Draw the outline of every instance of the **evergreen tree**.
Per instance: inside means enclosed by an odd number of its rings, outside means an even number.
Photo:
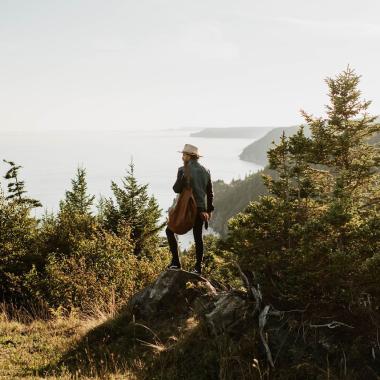
[[[42,224],[40,232],[41,245],[46,254],[54,252],[64,256],[69,256],[73,254],[83,239],[91,237],[99,227],[95,216],[93,216],[90,209],[95,197],[87,193],[86,170],[78,167],[76,173],[75,178],[71,180],[72,188],[65,192],[65,198],[59,202],[59,211],[57,215],[49,214],[45,213],[42,219]]]
[[[4,178],[9,181],[8,186],[8,191],[9,195],[5,198],[8,200],[14,200],[20,203],[24,203],[32,208],[37,207],[42,207],[42,204],[37,200],[30,198],[24,198],[23,195],[27,192],[24,190],[25,182],[19,179],[18,174],[19,169],[23,166],[18,166],[12,161],[8,161],[4,159],[2,160],[7,163],[12,167],[6,172]]]
[[[110,184],[115,198],[115,202],[112,198],[106,199],[101,199],[99,205],[100,213],[100,217],[104,226],[118,235],[123,224],[130,225],[132,239],[136,245],[134,251],[137,256],[143,254],[149,256],[152,254],[151,250],[155,250],[158,242],[158,232],[165,226],[165,222],[159,225],[159,220],[161,216],[161,211],[154,196],[149,197],[147,192],[148,184],[142,185],[138,184],[137,180],[134,173],[134,164],[131,160],[127,174],[122,180],[123,187],[119,187],[113,180]]]
[[[369,115],[367,111],[371,101],[361,100],[361,92],[358,88],[360,77],[348,66],[345,70],[334,78],[325,79],[329,89],[330,103],[326,106],[327,112],[326,118],[316,118],[302,111],[311,131],[313,143],[309,160],[326,167],[331,176],[326,212],[321,224],[326,223],[334,227],[334,234],[338,249],[343,252],[347,252],[350,248],[349,237],[352,226],[362,218],[361,214],[367,214],[380,200],[380,175],[378,169],[380,162],[380,152],[378,147],[369,144],[370,138],[380,131],[380,124],[376,123],[376,117]]]
[[[36,219],[30,216],[30,204],[20,202],[18,198],[12,198],[6,197],[3,190],[0,185],[0,297],[6,300],[18,301],[22,299],[26,300],[28,295],[23,284],[23,279],[26,273],[31,269],[33,264],[40,266],[43,260],[42,256],[36,247],[35,241],[38,231],[38,223]]]
[[[266,174],[262,174],[264,182],[270,193],[288,203],[296,200],[299,205],[304,201],[306,205],[310,198],[321,198],[329,187],[331,181],[331,177],[328,171],[321,168],[321,165],[314,165],[311,161],[310,153],[312,149],[314,141],[310,138],[306,137],[304,133],[304,128],[302,125],[295,134],[287,138],[284,131],[278,144],[274,145],[268,152],[269,168],[276,171],[276,176]]]
[[[268,152],[269,168],[277,171],[278,175],[278,179],[275,180],[274,178],[267,174],[261,174],[264,182],[271,194],[275,195],[281,199],[285,202],[290,201],[290,188],[291,184],[290,169],[289,146],[289,142],[285,135],[285,132],[283,132],[279,143],[272,148]]]
[[[82,215],[91,214],[90,209],[96,196],[87,194],[86,170],[84,168],[77,167],[76,178],[71,180],[72,186],[72,190],[66,192],[65,200],[60,201],[60,211],[66,210],[65,211],[77,213]]]
[[[264,283],[270,289],[274,283],[280,281],[283,289],[287,286],[288,296],[306,303],[311,299],[317,304],[323,300],[346,301],[358,292],[352,279],[357,277],[357,270],[366,263],[363,270],[369,278],[368,265],[373,265],[378,255],[378,233],[372,230],[379,222],[379,183],[379,148],[367,143],[372,135],[380,131],[380,125],[373,122],[377,119],[366,112],[370,102],[361,100],[358,88],[359,78],[352,69],[348,68],[335,78],[327,78],[330,97],[326,118],[315,118],[303,112],[311,131],[311,137],[306,139],[301,128],[296,134],[289,138],[283,135],[279,143],[267,152],[271,169],[276,171],[277,177],[263,176],[271,195],[259,198],[229,222],[230,232],[228,239],[231,251],[235,253],[243,267],[260,271]],[[301,288],[310,286],[313,282],[321,284],[313,293],[305,294]],[[338,275],[342,270],[345,274],[344,279]]]
[[[310,128],[312,134],[313,144],[310,157],[310,161],[326,166],[334,178],[331,196],[344,202],[349,198],[356,206],[364,206],[378,191],[379,176],[377,170],[380,163],[380,152],[378,147],[368,144],[368,140],[376,133],[380,131],[380,124],[375,123],[377,117],[369,115],[367,111],[372,101],[361,100],[361,92],[358,88],[360,77],[349,66],[335,78],[327,78],[326,82],[329,89],[330,104],[326,106],[327,112],[327,118],[316,118],[302,111],[304,117]]]

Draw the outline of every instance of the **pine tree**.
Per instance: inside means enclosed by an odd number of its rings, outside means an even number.
[[[26,290],[23,284],[24,277],[35,263],[36,267],[42,264],[43,258],[36,246],[35,239],[38,233],[38,221],[30,215],[30,206],[32,205],[22,201],[17,197],[13,198],[6,197],[0,183],[0,293],[3,300],[11,300],[13,302],[28,298]],[[20,186],[18,189],[21,196],[23,190]]]
[[[76,178],[71,180],[72,186],[72,191],[66,191],[65,200],[60,202],[60,209],[65,211],[78,213],[82,215],[91,214],[90,209],[96,196],[87,194],[86,170],[83,168],[77,167]]]
[[[290,218],[299,223],[304,223],[313,213],[318,204],[322,203],[330,187],[330,176],[329,172],[310,162],[310,151],[314,141],[304,135],[304,127],[300,126],[299,130],[292,136],[286,137],[284,131],[278,144],[276,144],[267,152],[270,170],[274,170],[276,174],[262,174],[263,181],[269,192],[273,196],[277,198],[283,203],[283,207],[289,211],[287,218],[283,223],[290,226]],[[289,217],[293,213],[292,218]]]
[[[12,161],[8,161],[4,159],[2,160],[7,163],[12,167],[5,174],[4,178],[10,181],[7,186],[9,195],[5,198],[8,200],[13,200],[19,203],[22,203],[32,208],[37,207],[42,207],[42,204],[37,200],[30,198],[24,198],[23,194],[25,194],[27,190],[24,190],[25,186],[25,182],[20,180],[18,176],[18,170],[23,167],[18,165],[18,166]]]
[[[51,214],[45,214],[42,219],[41,234],[41,238],[44,242],[43,249],[47,255],[51,252],[56,252],[63,256],[71,256],[78,248],[82,240],[93,236],[96,232],[98,225],[95,215],[93,216],[90,209],[93,203],[95,196],[87,194],[86,170],[78,167],[76,173],[75,178],[71,180],[72,188],[65,192],[65,198],[59,202],[59,211],[57,215]]]
[[[314,289],[314,301],[317,305],[321,300],[352,301],[352,294],[360,294],[353,281],[359,268],[372,280],[372,272],[379,272],[378,260],[379,244],[377,228],[379,224],[380,206],[379,148],[367,144],[372,135],[380,131],[380,126],[375,123],[376,118],[368,115],[367,110],[370,102],[361,100],[358,88],[359,78],[352,69],[348,68],[333,79],[327,78],[330,97],[326,118],[316,118],[302,112],[311,130],[311,138],[305,138],[301,129],[289,139],[284,134],[279,143],[268,151],[270,168],[276,171],[276,176],[264,176],[270,195],[251,203],[244,211],[230,220],[229,244],[243,266],[263,272],[268,285],[278,280],[297,298],[307,303],[311,294],[302,292],[304,284],[320,283],[320,289]],[[343,270],[346,277],[338,277]]]
[[[316,118],[302,111],[303,115],[311,130],[313,142],[310,158],[313,162],[326,166],[334,179],[331,197],[343,201],[349,197],[356,206],[363,206],[375,196],[379,180],[377,170],[380,163],[380,152],[378,147],[368,144],[368,140],[376,133],[380,131],[380,124],[375,123],[376,117],[369,115],[367,111],[372,101],[361,100],[361,92],[358,88],[360,77],[348,66],[345,70],[334,78],[327,78],[326,82],[329,89],[330,104],[326,106],[327,112],[327,118]]]
[[[262,178],[270,193],[276,196],[286,202],[290,201],[290,184],[291,186],[290,169],[289,142],[283,130],[282,135],[278,144],[276,145],[272,141],[273,147],[267,152],[269,163],[269,168],[276,171],[278,175],[278,179],[275,180],[273,177],[267,174],[262,174]]]
[[[270,193],[286,202],[291,202],[295,200],[299,203],[304,200],[307,204],[308,199],[315,198],[321,198],[328,187],[331,179],[328,171],[324,170],[318,165],[313,164],[310,154],[314,143],[312,139],[305,136],[304,131],[304,127],[300,126],[299,130],[292,136],[286,137],[284,132],[280,139],[279,143],[270,148],[267,153],[269,162],[269,169],[276,171],[276,176],[272,176],[267,174],[262,174],[263,180]]]
[[[148,256],[151,254],[150,250],[154,250],[158,240],[158,232],[165,226],[165,222],[159,225],[159,220],[161,216],[161,211],[154,196],[149,197],[147,192],[148,184],[140,185],[137,181],[134,171],[134,164],[131,160],[127,174],[122,180],[123,187],[119,187],[113,180],[110,184],[115,198],[115,202],[112,198],[106,199],[101,199],[99,206],[99,214],[103,224],[107,229],[119,234],[123,224],[130,225],[132,239],[136,245],[134,251],[137,256],[143,254]]]

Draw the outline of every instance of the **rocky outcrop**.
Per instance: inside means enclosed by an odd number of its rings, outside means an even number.
[[[187,315],[191,307],[198,298],[203,298],[206,302],[202,303],[212,302],[213,298],[218,294],[218,290],[205,278],[196,274],[181,270],[168,270],[161,273],[155,282],[135,295],[130,302],[131,311],[136,316],[145,320],[151,320],[157,318],[166,317],[170,314],[177,315]]]
[[[213,307],[209,313],[205,314],[205,318],[214,335],[218,335],[226,331],[232,331],[243,322],[246,320],[249,312],[249,305],[246,300],[241,297],[242,296],[232,292],[223,292],[218,295],[217,300],[213,303]]]
[[[193,315],[207,322],[213,333],[217,335],[232,328],[245,319],[251,303],[247,301],[245,293],[234,291],[227,291],[216,284],[213,285],[209,280],[199,275],[182,270],[168,270],[160,274],[155,282],[135,295],[131,300],[129,305],[131,311],[137,318],[149,321],[165,318],[169,318],[172,316],[186,318]]]

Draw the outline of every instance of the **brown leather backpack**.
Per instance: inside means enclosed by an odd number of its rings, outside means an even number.
[[[190,178],[189,167],[186,165],[184,169],[184,173],[186,181],[186,185],[180,194],[177,200],[176,205],[169,210],[168,225],[169,229],[175,233],[181,235],[186,233],[193,228],[198,211],[197,206],[190,183]]]

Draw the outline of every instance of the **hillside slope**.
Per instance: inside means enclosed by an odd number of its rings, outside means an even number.
[[[234,180],[230,183],[226,183],[221,180],[213,182],[214,192],[215,193],[214,204],[215,209],[210,224],[212,228],[224,237],[226,236],[228,228],[227,225],[227,220],[241,211],[248,205],[250,201],[256,200],[261,195],[267,194],[267,190],[263,182],[261,175],[263,173],[275,176],[275,172],[266,168],[264,169],[245,177],[244,179]]]
[[[223,128],[206,128],[198,132],[191,133],[190,136],[193,137],[216,138],[250,138],[259,139],[274,128],[270,127],[225,127]]]
[[[288,137],[297,131],[298,127],[289,127],[291,128],[278,129],[271,131],[267,135],[246,147],[243,153],[246,159],[266,166],[264,169],[250,175],[241,180],[237,180],[227,183],[221,180],[213,182],[215,193],[214,203],[215,209],[210,224],[214,230],[224,237],[227,235],[227,220],[239,212],[244,210],[247,205],[252,201],[257,200],[259,196],[267,194],[267,190],[260,175],[264,173],[273,176],[277,175],[274,171],[269,169],[266,154],[270,147],[273,139],[277,142],[284,130]],[[380,134],[376,134],[367,141],[371,144],[380,144]],[[305,134],[309,135],[311,133],[305,129]]]
[[[287,137],[295,134],[299,128],[299,126],[293,126],[289,127],[281,127],[273,129],[260,138],[244,148],[242,152],[239,156],[240,159],[245,161],[252,162],[264,166],[268,165],[267,152],[271,147],[273,140],[276,144],[284,131]],[[380,141],[380,134],[376,134],[368,140],[370,144],[378,144]],[[308,126],[304,126],[304,131],[306,136],[310,137],[311,133]],[[380,119],[377,119],[377,122],[380,122]]]
[[[368,348],[361,331],[343,323],[336,322],[333,329],[323,327],[332,320],[318,321],[313,325],[308,310],[279,311],[262,300],[259,288],[246,283],[251,292],[229,290],[211,280],[183,271],[168,270],[162,273],[151,285],[135,295],[121,313],[91,331],[73,348],[66,353],[57,364],[46,368],[41,372],[46,375],[61,368],[76,375],[108,378],[113,373],[121,374],[126,372],[135,379],[189,380],[282,379],[293,379],[320,378],[321,373],[328,371],[330,378],[361,379],[375,379],[380,365],[366,352]]]
[[[272,141],[278,142],[283,132],[285,132],[286,136],[290,136],[296,133],[300,126],[293,126],[291,127],[282,127],[276,128],[270,131],[262,137],[244,148],[242,152],[238,157],[242,160],[251,162],[265,166],[268,164],[267,155],[267,150],[271,147]],[[305,135],[310,135],[309,129],[305,128]]]

